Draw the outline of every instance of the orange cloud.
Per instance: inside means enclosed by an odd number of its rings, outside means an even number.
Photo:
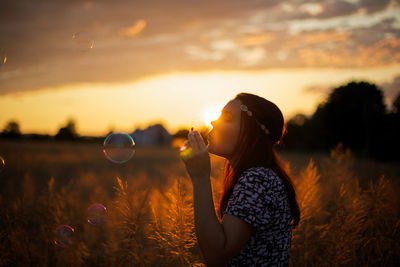
[[[343,48],[336,47],[334,51],[309,48],[300,49],[298,55],[305,65],[312,67],[320,66],[341,67],[364,67],[381,66],[389,64],[399,63],[400,59],[399,53],[393,53],[393,50],[400,47],[400,39],[394,38],[387,38],[376,43],[370,46],[360,45],[355,48],[355,51],[348,50]]]
[[[310,67],[325,66],[330,66],[343,67],[353,65],[350,59],[350,55],[348,51],[344,51],[332,53],[331,51],[306,48],[307,49],[300,49],[298,53],[300,58],[306,66]]]
[[[283,44],[282,46],[290,49],[297,48],[301,47],[305,45],[318,44],[323,44],[331,42],[343,42],[348,41],[351,36],[351,32],[349,31],[342,32],[336,31],[317,31],[319,32],[305,33],[299,35],[295,35],[293,39],[290,39]]]
[[[400,53],[396,53],[394,56],[394,58],[396,62],[400,62]]]
[[[118,33],[120,34],[118,35],[129,37],[133,37],[139,34],[143,31],[147,24],[146,20],[141,19],[136,22],[132,26],[120,29]]]
[[[331,32],[320,32],[308,34],[304,34],[302,37],[305,43],[310,44],[322,43],[329,42],[340,42],[347,41],[351,35],[350,31],[343,32],[333,31]]]
[[[244,46],[253,46],[266,44],[276,39],[276,38],[273,34],[267,33],[257,33],[259,34],[254,34],[246,36],[242,38],[238,41],[239,45]]]

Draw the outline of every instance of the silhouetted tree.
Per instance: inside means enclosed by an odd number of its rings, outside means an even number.
[[[308,127],[309,129],[309,123],[310,119],[306,115],[302,114],[296,114],[293,118],[288,121],[286,125],[286,132],[284,136],[283,141],[282,147],[292,149],[302,149],[302,150],[306,149],[309,142],[309,138],[308,136],[309,132]]]
[[[315,149],[328,151],[337,146],[337,144],[342,143],[344,147],[365,155],[379,159],[389,159],[400,158],[397,155],[400,148],[398,138],[400,134],[399,128],[400,124],[399,116],[397,116],[399,108],[399,97],[393,102],[393,112],[387,115],[382,92],[376,85],[366,82],[358,82],[352,81],[347,84],[334,89],[325,102],[319,104],[313,115],[309,118],[303,115],[298,115],[287,122],[287,132],[283,141],[283,147],[315,150]]]
[[[400,92],[394,100],[392,106],[392,112],[395,114],[400,114]]]
[[[376,85],[365,82],[351,82],[346,85],[334,89],[327,101],[319,106],[312,118],[313,122],[313,133],[317,135],[315,139],[322,143],[323,147],[331,149],[339,143],[343,143],[343,146],[369,154],[373,150],[376,145],[380,145],[380,141],[375,139],[381,137],[379,132],[381,125],[382,119],[385,114],[385,107],[381,90],[378,89]]]
[[[394,160],[400,160],[400,138],[399,140],[400,132],[400,92],[392,103],[392,108],[390,113],[386,115],[383,121],[382,137],[381,140],[384,140],[384,144],[381,145],[387,149],[382,149],[383,153],[379,154],[381,159],[389,160],[393,159]]]
[[[9,121],[3,130],[1,134],[1,136],[9,138],[16,138],[21,137],[21,133],[20,128],[18,122],[12,120],[10,121]]]
[[[70,119],[65,127],[61,127],[55,137],[55,139],[62,140],[70,140],[77,139],[78,137],[78,135],[76,131],[76,124],[74,120]]]

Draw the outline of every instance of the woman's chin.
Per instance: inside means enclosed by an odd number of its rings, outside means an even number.
[[[219,151],[216,151],[214,147],[210,144],[207,146],[207,151],[211,154],[218,156],[220,156],[218,152]]]
[[[214,149],[213,151],[213,146],[209,143],[207,146],[207,151],[212,154],[215,154],[213,153]]]

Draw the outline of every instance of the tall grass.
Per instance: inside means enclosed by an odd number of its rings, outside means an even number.
[[[150,193],[151,187],[149,187],[143,191],[139,191],[134,194],[130,194],[127,181],[123,182],[120,178],[116,177],[118,184],[115,188],[117,193],[113,204],[114,210],[111,214],[111,221],[112,229],[109,229],[111,233],[111,238],[105,245],[109,255],[112,260],[111,264],[114,266],[146,266],[150,263],[149,254],[146,250],[146,223],[148,207],[146,206],[148,197]]]
[[[156,149],[137,151],[131,165],[117,166],[103,160],[96,149],[90,146],[76,147],[64,153],[68,146],[64,144],[61,149],[45,148],[37,155],[32,143],[27,151],[35,151],[31,154],[25,151],[22,145],[16,145],[18,149],[9,151],[3,155],[8,163],[6,171],[1,174],[0,207],[0,266],[199,266],[204,265],[196,239],[194,228],[191,185],[188,178],[184,178],[185,170],[175,150],[163,150],[158,153]],[[367,181],[356,176],[357,161],[348,150],[343,150],[340,146],[324,158],[302,158],[297,160],[308,163],[300,169],[294,158],[286,165],[294,180],[301,211],[301,222],[293,233],[290,266],[398,266],[400,259],[400,190],[398,177],[386,177],[384,172],[380,177],[372,177]],[[73,245],[66,247],[57,247],[54,243],[53,231],[60,224],[68,224],[76,230]],[[87,222],[86,207],[95,202],[104,204],[107,208],[107,221],[103,226],[93,226]],[[222,159],[212,157],[212,182],[215,204],[219,196],[219,178],[222,173]],[[90,161],[101,161],[97,165]]]
[[[323,163],[322,171],[318,171],[312,160],[297,179],[297,192],[302,214],[300,226],[294,232],[291,253],[291,266],[398,266],[400,260],[398,240],[399,234],[400,214],[399,210],[400,204],[394,192],[400,187],[382,175],[376,184],[371,181],[368,188],[364,190],[360,187],[358,179],[351,170],[354,161],[349,150],[343,150],[340,145],[331,152],[331,157]]]
[[[169,266],[201,266],[200,260],[193,252],[196,248],[196,239],[194,227],[193,216],[192,196],[189,193],[187,180],[185,184],[181,177],[177,177],[172,187],[166,192],[165,196],[159,193],[153,194],[153,199],[151,203],[151,208],[153,215],[153,220],[152,224],[153,230],[149,237],[156,241],[158,250],[157,255]]]

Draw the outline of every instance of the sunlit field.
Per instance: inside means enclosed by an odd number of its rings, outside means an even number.
[[[133,157],[124,164],[113,163],[104,156],[101,143],[0,141],[0,152],[5,161],[5,167],[0,173],[0,266],[205,266],[195,238],[194,228],[191,184],[176,149],[156,147],[138,147]],[[400,261],[400,166],[395,163],[382,163],[364,159],[358,159],[339,147],[330,154],[306,154],[282,152],[281,156],[294,180],[302,215],[300,224],[293,234],[291,257],[291,266],[396,266]],[[88,222],[88,207],[94,203],[100,203],[107,208],[105,224],[93,225]],[[74,229],[70,244],[63,246],[55,244],[54,230],[61,225],[68,225]],[[223,159],[212,156],[212,179],[215,201],[217,203]]]

